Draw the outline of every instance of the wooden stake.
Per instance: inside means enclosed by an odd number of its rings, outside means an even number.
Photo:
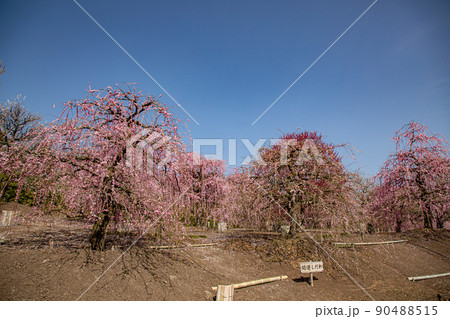
[[[219,285],[217,290],[216,301],[231,301],[233,300],[234,290],[233,285]]]
[[[364,234],[366,230],[365,224],[364,223],[360,223],[360,229],[361,241],[364,242]]]
[[[2,213],[2,220],[0,226],[10,226],[12,225],[12,221],[15,213],[15,211],[9,211],[3,210]]]
[[[314,286],[313,281],[314,280],[313,277],[313,273],[310,273],[310,283],[312,288]]]

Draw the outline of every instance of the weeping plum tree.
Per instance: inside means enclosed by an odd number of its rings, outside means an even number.
[[[91,249],[104,249],[107,229],[111,221],[127,221],[141,228],[154,221],[175,220],[170,204],[177,194],[181,194],[187,189],[184,184],[176,184],[176,167],[180,165],[180,161],[174,159],[181,156],[184,151],[178,130],[179,121],[168,111],[167,107],[151,97],[128,86],[124,89],[117,87],[109,87],[103,90],[88,89],[88,98],[67,102],[61,116],[54,122],[42,128],[28,143],[25,149],[14,144],[7,150],[2,150],[0,159],[1,171],[14,174],[20,188],[32,186],[35,190],[35,204],[40,205],[55,205],[62,202],[68,214],[86,219],[93,223],[90,241]],[[152,160],[156,164],[170,152],[172,161],[159,165],[146,165],[147,170],[136,164],[137,156],[126,162],[127,142],[134,141],[133,148],[143,147],[141,139],[135,139],[141,133],[143,139],[151,133],[159,139],[166,137],[165,142],[158,145],[158,149],[154,150]]]
[[[253,162],[250,167],[251,175],[255,182],[264,190],[265,196],[273,200],[270,219],[290,221],[294,229],[298,223],[311,227],[317,227],[328,228],[338,226],[348,228],[351,224],[351,188],[349,176],[342,163],[341,158],[336,152],[336,146],[322,140],[322,136],[314,132],[303,132],[283,135],[277,144],[263,148],[259,151],[260,159]]]
[[[191,185],[191,190],[183,200],[185,213],[181,217],[187,223],[191,225],[205,225],[208,219],[216,220],[218,218],[220,203],[224,195],[225,175],[225,163],[221,160],[207,159],[206,157],[191,153],[185,153],[181,158],[180,164],[177,167],[177,184],[180,183],[184,185]]]
[[[259,186],[252,177],[250,171],[250,167],[241,167],[230,174],[225,180],[223,190],[223,195],[220,204],[220,219],[227,222],[231,225],[245,227],[264,228],[270,225],[270,213],[272,209],[271,204],[272,200],[263,193]]]
[[[374,230],[374,224],[372,218],[374,217],[370,213],[371,206],[370,197],[375,187],[374,181],[372,177],[364,177],[361,173],[356,171],[357,172],[349,172],[349,180],[351,192],[348,201],[353,210],[353,218],[361,225],[362,224],[366,231],[373,232]]]
[[[415,122],[411,122],[395,133],[393,139],[396,143],[396,152],[391,155],[375,178],[377,185],[372,195],[372,211],[381,226],[388,228],[394,228],[399,232],[406,223],[409,227],[442,228],[449,218],[450,200],[450,161],[448,155],[448,142],[441,135],[433,135],[425,125]]]

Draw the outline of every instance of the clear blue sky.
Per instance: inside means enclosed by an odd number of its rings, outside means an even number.
[[[394,148],[391,138],[395,131],[412,120],[425,124],[434,132],[450,138],[450,0],[380,0],[252,127],[254,120],[374,1],[368,0],[316,0],[278,1],[222,0],[96,1],[78,0],[82,6],[199,122],[200,126],[191,121],[190,127],[193,138],[248,138],[254,143],[260,138],[275,138],[299,128],[321,132],[327,141],[338,144],[349,142],[361,151],[357,156],[358,163],[345,162],[352,168],[360,167],[366,175],[375,174]],[[33,112],[42,114],[49,121],[59,114],[60,109],[51,107],[71,99],[82,98],[89,83],[96,89],[117,83],[137,82],[140,89],[156,96],[164,92],[71,0],[45,1],[3,1],[0,13],[0,57],[8,71],[1,77],[0,100],[11,99],[20,93],[26,97],[26,106]],[[248,155],[243,145],[238,141],[238,162]],[[164,93],[161,100],[172,108],[176,104]],[[177,111],[182,119],[188,118],[182,111]]]

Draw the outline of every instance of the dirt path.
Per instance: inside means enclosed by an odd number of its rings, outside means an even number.
[[[93,252],[85,248],[85,228],[51,226],[26,230],[17,228],[9,233],[0,234],[4,238],[0,242],[0,260],[2,267],[0,275],[0,300],[76,300],[82,295],[82,300],[213,300],[215,294],[210,287],[220,284],[228,284],[281,275],[289,276],[288,280],[235,290],[235,300],[366,300],[370,299],[344,272],[304,236],[286,239],[277,236],[253,235],[243,231],[234,231],[223,234],[199,229],[189,229],[191,243],[218,242],[217,246],[164,250],[147,249],[146,243],[141,243],[120,258],[125,246],[103,252]],[[416,232],[401,235],[395,238],[406,238],[409,242],[390,245],[359,247],[347,249],[333,247],[330,240],[317,237],[325,248],[375,300],[434,300],[450,298],[450,277],[414,282],[409,281],[406,277],[446,272],[450,271],[449,231],[435,231],[430,233]],[[314,288],[309,285],[306,274],[303,278],[298,266],[300,261],[323,260],[325,271],[315,275]],[[366,240],[392,239],[394,235],[374,235]],[[117,259],[116,263],[85,293],[86,289]],[[342,239],[349,241],[358,240],[357,237],[348,236]],[[49,248],[49,237],[53,239],[55,248]]]

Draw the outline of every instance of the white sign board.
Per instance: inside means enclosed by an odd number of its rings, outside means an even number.
[[[323,263],[322,261],[318,261],[316,262],[301,262],[300,265],[301,273],[308,273],[319,272],[323,272]]]

